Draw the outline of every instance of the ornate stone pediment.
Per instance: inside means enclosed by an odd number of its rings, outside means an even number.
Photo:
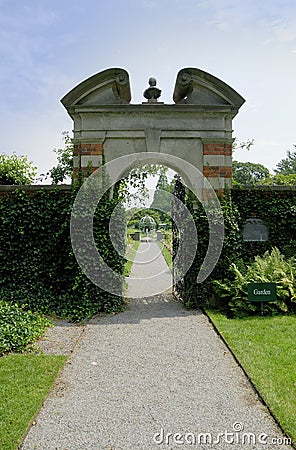
[[[177,76],[173,98],[174,102],[180,104],[209,105],[223,105],[232,106],[239,109],[245,101],[235,90],[221,80],[208,73],[196,68],[185,68],[180,70]]]
[[[130,104],[131,98],[129,75],[124,69],[110,68],[94,75],[76,86],[61,100],[74,122],[74,176],[88,176],[90,169],[94,170],[107,163],[122,157],[136,156],[137,161],[143,154],[146,159],[148,154],[157,154],[148,162],[162,163],[164,155],[166,159],[171,156],[187,162],[199,170],[203,177],[191,178],[178,166],[169,166],[181,174],[185,181],[198,189],[208,189],[205,181],[218,191],[231,185],[232,122],[244,100],[237,92],[225,83],[212,75],[196,68],[184,68],[178,74],[173,98],[176,104],[157,102],[161,92],[156,86],[156,80],[152,76],[149,80],[149,87],[144,92],[145,101],[139,104]],[[125,169],[122,169],[122,176],[126,176]]]
[[[128,73],[124,69],[112,68],[103,71],[85,80],[78,85],[65,95],[61,101],[63,105],[67,108],[80,105],[102,105],[125,104],[129,103],[131,100],[131,95],[129,77]]]

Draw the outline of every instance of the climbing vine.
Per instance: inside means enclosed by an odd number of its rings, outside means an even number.
[[[104,291],[92,283],[84,274],[76,262],[71,245],[70,232],[70,219],[73,202],[76,195],[75,189],[68,193],[57,188],[51,192],[42,190],[32,195],[28,195],[26,191],[18,190],[0,198],[0,299],[25,306],[34,311],[62,316],[77,322],[98,312],[109,312],[119,310],[122,304],[122,298]],[[115,273],[113,282],[118,283],[118,279],[123,271],[124,258],[117,254],[113,246],[108,233],[109,220],[113,210],[116,205],[116,201],[105,198],[97,207],[94,220],[94,232],[95,242],[99,246],[101,254],[108,265]],[[118,235],[117,241],[124,243],[125,224],[123,220],[117,226],[115,231]]]
[[[295,255],[296,245],[296,205],[295,190],[291,189],[278,190],[273,188],[268,189],[245,189],[237,188],[227,193],[220,200],[221,208],[223,212],[225,229],[225,237],[222,252],[219,260],[210,276],[201,284],[196,283],[196,279],[205,257],[209,243],[208,219],[200,202],[193,210],[193,204],[196,200],[191,193],[187,192],[186,197],[186,203],[195,221],[198,235],[198,249],[194,262],[182,281],[177,287],[178,294],[188,307],[204,306],[212,300],[215,294],[213,287],[213,280],[224,280],[229,278],[229,268],[232,263],[238,263],[250,264],[256,255],[263,255],[266,251],[270,251],[275,247],[288,258]],[[253,217],[261,219],[269,229],[269,239],[265,242],[243,242],[243,228],[247,219]],[[186,236],[185,227],[183,231]],[[187,241],[188,246],[192,245]]]

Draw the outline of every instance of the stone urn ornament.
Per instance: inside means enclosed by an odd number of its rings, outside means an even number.
[[[158,101],[157,99],[161,96],[161,91],[160,89],[156,87],[157,81],[155,78],[151,77],[150,77],[148,82],[149,84],[149,88],[146,89],[143,94],[144,98],[145,98],[149,101],[148,102],[154,103]]]

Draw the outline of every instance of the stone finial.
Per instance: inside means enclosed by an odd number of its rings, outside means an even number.
[[[157,81],[155,78],[151,77],[150,77],[148,82],[149,84],[149,88],[146,89],[143,94],[144,98],[145,98],[149,101],[147,102],[157,102],[157,100],[161,95],[161,90],[156,87]]]

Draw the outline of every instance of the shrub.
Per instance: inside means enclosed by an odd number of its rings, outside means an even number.
[[[26,156],[19,156],[14,153],[11,155],[7,155],[3,152],[0,156],[0,185],[18,185],[29,184],[33,183],[35,177],[37,173],[36,167],[33,167],[33,163],[29,161]]]
[[[263,283],[268,282],[272,282],[276,283],[277,293],[277,297],[276,301],[267,303],[265,309],[270,313],[286,312],[295,310],[296,300],[296,285],[295,281],[296,269],[296,260],[293,258],[286,259],[276,247],[269,251],[265,252],[263,256],[256,256],[254,260],[251,264],[247,265],[241,261],[238,263],[232,263],[229,268],[230,276],[228,280],[224,281],[217,280],[213,281],[214,289],[216,293],[228,300],[228,305],[233,316],[236,317],[242,317],[254,313],[257,309],[257,305],[248,301],[248,283],[253,282],[258,282]]]
[[[44,317],[43,317],[38,314],[34,314],[30,311],[25,311],[23,308],[16,305],[10,304],[0,299],[0,355],[9,352],[22,352],[26,350],[29,344],[31,344],[44,333],[46,327],[51,326],[52,322]]]

